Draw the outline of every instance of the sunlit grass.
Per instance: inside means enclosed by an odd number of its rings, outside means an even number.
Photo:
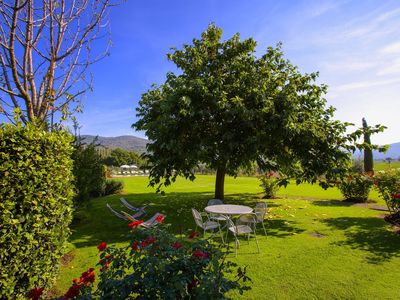
[[[339,191],[335,189],[324,190],[317,185],[302,184],[298,186],[292,184],[279,192],[280,199],[267,200],[270,210],[267,225],[268,237],[263,236],[261,229],[258,236],[262,254],[256,254],[256,246],[253,239],[249,244],[243,240],[236,259],[231,253],[228,258],[243,266],[247,264],[249,275],[253,281],[251,290],[243,295],[231,294],[232,298],[255,299],[299,299],[330,299],[334,298],[355,299],[392,299],[398,297],[398,281],[397,274],[400,267],[400,236],[394,233],[392,228],[380,217],[384,212],[340,202],[342,198]],[[111,244],[126,245],[127,223],[111,215],[104,204],[108,202],[118,209],[124,209],[119,203],[119,196],[115,195],[91,200],[87,206],[77,211],[78,220],[73,228],[74,233],[71,238],[71,254],[74,258],[71,262],[62,268],[56,287],[63,292],[69,287],[70,281],[98,261],[96,245],[103,240]],[[122,178],[125,184],[124,197],[136,205],[152,202],[149,213],[160,212],[167,214],[167,222],[172,224],[171,230],[178,234],[195,227],[189,208],[195,207],[203,211],[208,199],[213,198],[214,176],[199,176],[194,183],[180,178],[174,185],[167,188],[165,196],[155,194],[152,188],[147,187],[147,177]],[[257,178],[241,177],[236,179],[227,178],[225,188],[226,202],[253,206],[259,199],[262,191]],[[383,203],[376,194],[372,193],[371,198]]]

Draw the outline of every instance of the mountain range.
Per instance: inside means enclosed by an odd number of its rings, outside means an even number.
[[[107,137],[97,136],[97,142],[99,144],[107,148],[111,149],[120,148],[131,151],[134,151],[138,153],[142,153],[146,151],[146,145],[149,141],[145,139],[134,136],[128,135],[112,137]],[[91,143],[96,137],[92,135],[81,135],[85,143]]]
[[[390,157],[391,158],[397,160],[400,156],[400,142],[398,143],[389,144],[389,148],[387,152],[385,153],[381,153],[377,151],[373,151],[373,156],[374,160],[382,160]],[[359,150],[354,153],[354,157],[362,156],[362,154]]]
[[[146,152],[146,145],[149,141],[145,139],[134,136],[128,135],[123,136],[111,137],[106,137],[98,136],[98,143],[109,149],[120,148],[127,150],[134,151],[140,153]],[[373,151],[373,156],[375,160],[382,160],[389,157],[393,159],[398,159],[400,156],[400,142],[398,143],[394,143],[389,145],[389,150],[385,153],[380,153],[377,151]],[[80,137],[84,138],[85,143],[91,143],[96,136],[90,135],[83,135]],[[356,157],[363,155],[357,150],[354,155]]]

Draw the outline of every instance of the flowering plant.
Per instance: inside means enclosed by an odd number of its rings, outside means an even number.
[[[229,290],[236,289],[241,293],[250,288],[242,283],[250,280],[246,273],[246,268],[238,268],[235,276],[225,276],[235,270],[236,264],[225,260],[226,254],[217,247],[207,241],[195,239],[196,235],[191,233],[192,239],[180,240],[166,230],[167,225],[159,224],[159,226],[150,229],[138,228],[132,231],[130,238],[131,242],[127,246],[120,248],[109,247],[105,242],[99,243],[100,258],[99,262],[100,272],[96,289],[93,284],[95,277],[92,269],[84,272],[79,280],[75,279],[72,286],[60,299],[89,299],[93,298],[114,299],[187,299],[193,298],[208,299],[226,299],[225,295]]]
[[[367,174],[353,173],[352,175],[348,176],[348,178],[341,181],[338,186],[341,192],[345,199],[350,201],[357,202],[367,202],[369,193],[374,183],[373,177]]]
[[[390,212],[395,213],[400,212],[400,169],[392,169],[382,172],[378,172],[375,176],[376,184],[376,188],[381,196],[385,201],[387,205]]]

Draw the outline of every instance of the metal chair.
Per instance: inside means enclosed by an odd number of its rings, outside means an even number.
[[[145,213],[146,215],[145,208],[146,208],[151,204],[149,203],[141,207],[136,207],[130,204],[125,198],[121,197],[120,200],[120,201],[124,206],[130,210],[135,212],[142,211],[144,215]]]
[[[206,231],[211,230],[213,231],[218,228],[218,230],[221,236],[223,243],[225,243],[224,240],[223,235],[221,231],[220,225],[219,223],[214,221],[208,220],[204,222],[202,216],[207,216],[208,218],[208,214],[206,213],[202,213],[198,212],[195,208],[192,208],[192,212],[196,225],[196,231],[198,226],[199,227],[203,229],[203,236],[205,236]]]
[[[255,207],[254,210],[256,217],[255,219],[249,217],[245,215],[243,215],[239,218],[241,222],[246,223],[254,223],[256,229],[256,225],[261,223],[264,231],[265,235],[267,235],[266,228],[265,230],[264,222],[265,216],[267,212],[267,204],[264,202],[257,202]]]
[[[114,209],[107,203],[106,205],[113,214],[119,218],[127,221],[131,220],[126,216],[129,216],[133,218],[137,218],[143,215],[143,211],[140,211],[133,215],[128,214],[124,212],[119,212]]]
[[[209,217],[211,220],[215,220],[219,222],[220,221],[226,221],[226,219],[227,217],[222,215],[216,214],[211,214],[210,212]],[[215,205],[219,205],[224,204],[222,200],[218,199],[210,199],[207,204],[207,206]]]
[[[243,235],[247,235],[248,240],[249,242],[250,234],[254,234],[254,235],[256,242],[258,253],[260,253],[259,245],[258,242],[256,234],[256,219],[257,217],[255,213],[251,213],[253,214],[247,214],[242,216],[247,218],[246,219],[245,223],[239,219],[241,218],[238,219],[236,225],[235,225],[231,219],[227,219],[228,232],[230,232],[234,235],[235,239],[235,256],[237,256],[237,250],[239,247],[239,241],[238,236]],[[246,221],[248,220],[253,220],[250,222]]]

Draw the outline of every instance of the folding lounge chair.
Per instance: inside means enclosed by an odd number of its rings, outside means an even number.
[[[140,211],[134,214],[135,215],[130,215],[124,212],[119,212],[114,209],[107,203],[106,205],[113,214],[119,218],[124,220],[129,221],[130,219],[128,217],[138,218],[144,214],[144,212],[142,211]]]
[[[165,218],[166,216],[160,213],[157,213],[154,215],[149,219],[138,225],[146,228],[150,228],[158,224],[157,218],[161,216],[161,217]],[[130,221],[135,222],[133,221],[138,221],[135,217],[131,216],[127,213],[123,211],[122,210],[123,215]]]
[[[151,205],[149,203],[141,207],[136,207],[130,204],[125,198],[121,197],[120,200],[120,201],[125,207],[134,212],[142,211],[144,215],[145,213],[146,215],[145,208],[146,208]]]

